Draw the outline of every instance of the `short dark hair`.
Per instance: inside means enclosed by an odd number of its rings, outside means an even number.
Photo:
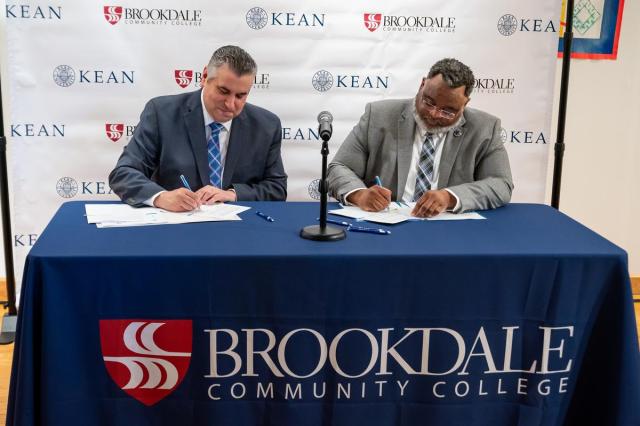
[[[465,96],[469,97],[473,89],[475,83],[475,79],[472,70],[466,65],[454,58],[445,58],[436,62],[429,71],[427,78],[431,78],[440,74],[447,85],[451,88],[465,87]]]
[[[209,76],[215,76],[215,70],[226,63],[229,67],[236,75],[241,76],[248,74],[255,74],[257,71],[257,65],[251,56],[243,49],[237,46],[227,45],[219,48],[214,52],[207,66]]]

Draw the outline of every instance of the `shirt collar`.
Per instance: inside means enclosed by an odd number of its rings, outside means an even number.
[[[210,115],[207,110],[204,103],[203,96],[203,90],[201,90],[200,97],[202,107],[204,122],[205,127],[207,127],[212,123],[215,121]],[[220,123],[224,128],[227,132],[231,130],[230,129],[233,119],[232,119],[225,122]]]

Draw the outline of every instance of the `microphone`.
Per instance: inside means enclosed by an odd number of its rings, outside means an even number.
[[[319,128],[319,136],[323,141],[327,141],[331,138],[332,134],[332,124],[333,118],[330,112],[326,111],[321,111],[317,118],[319,125],[318,130]]]
[[[327,225],[327,188],[327,157],[329,153],[328,142],[332,135],[332,124],[333,116],[327,111],[321,111],[317,118],[319,135],[323,141],[321,151],[322,160],[321,179],[319,183],[320,197],[320,210],[319,225],[312,225],[302,228],[300,232],[301,237],[309,240],[320,241],[337,241],[346,238],[346,232],[341,228],[334,227]]]

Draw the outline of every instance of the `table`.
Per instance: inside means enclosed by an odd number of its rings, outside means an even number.
[[[32,249],[26,261],[8,407],[7,425],[363,425],[628,425],[640,423],[639,356],[625,252],[565,215],[543,205],[515,204],[484,213],[486,220],[447,222],[411,222],[389,227],[389,236],[349,232],[345,241],[319,243],[298,238],[299,229],[317,221],[317,203],[245,203],[253,208],[241,215],[242,221],[128,228],[99,229],[86,223],[82,201],[63,204]],[[271,224],[254,213],[258,209],[277,219]]]

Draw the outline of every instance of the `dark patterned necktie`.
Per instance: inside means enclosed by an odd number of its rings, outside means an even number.
[[[220,132],[223,127],[222,123],[212,122],[209,126],[211,129],[211,134],[207,142],[209,173],[210,184],[218,188],[221,188],[221,179],[223,167],[221,161],[221,155],[219,137]]]
[[[422,196],[426,192],[431,188],[431,181],[433,177],[435,146],[433,140],[433,136],[431,133],[427,133],[421,149],[416,179],[413,201],[418,201]]]

